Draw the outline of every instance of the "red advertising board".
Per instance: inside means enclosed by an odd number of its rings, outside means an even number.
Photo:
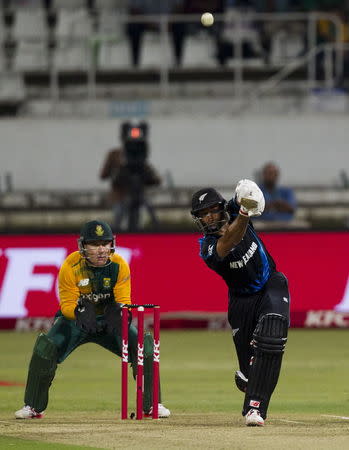
[[[191,317],[195,320],[210,317],[224,319],[227,306],[227,289],[223,280],[206,266],[199,256],[198,234],[120,234],[117,238],[117,251],[130,263],[132,278],[132,299],[134,303],[160,303],[163,320],[178,320],[182,317]],[[285,273],[289,280],[291,295],[291,318],[293,326],[349,326],[349,232],[308,233],[289,232],[285,233],[264,233],[260,234],[277,263],[278,269]],[[52,317],[58,309],[57,286],[57,277],[60,265],[68,254],[77,249],[77,236],[66,235],[22,236],[0,236],[0,325],[15,319]]]

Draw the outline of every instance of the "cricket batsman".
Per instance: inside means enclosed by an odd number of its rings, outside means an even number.
[[[24,398],[24,407],[15,412],[16,419],[25,419],[42,418],[48,403],[49,389],[56,373],[57,365],[62,363],[79,345],[93,342],[121,357],[122,350],[121,327],[121,304],[131,304],[130,270],[127,263],[115,250],[115,240],[110,226],[102,221],[93,220],[83,225],[78,242],[78,251],[71,253],[62,264],[58,278],[60,309],[57,313],[52,327],[47,334],[40,334],[35,343],[29,367]],[[144,340],[144,389],[143,408],[146,416],[152,416],[152,375],[153,339],[151,333],[146,333]],[[132,325],[130,313],[129,328],[129,359],[135,378],[137,369],[137,329]],[[170,416],[170,411],[159,402],[159,417],[165,418]]]
[[[287,279],[284,274],[276,270],[276,264],[256,232],[250,219],[263,213],[265,203],[263,194],[259,187],[251,180],[244,179],[239,181],[232,199],[227,203],[220,193],[212,188],[204,188],[195,193],[192,198],[192,217],[204,235],[200,240],[200,256],[209,268],[222,277],[228,288],[228,317],[237,354],[240,368],[235,374],[235,381],[238,388],[245,393],[242,411],[247,426],[264,426],[270,400],[277,383],[287,339],[289,322],[289,304],[290,298]]]

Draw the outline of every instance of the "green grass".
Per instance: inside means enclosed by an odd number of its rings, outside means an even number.
[[[15,438],[4,436],[0,436],[0,448],[4,449],[7,448],[12,448],[17,450],[18,448],[23,449],[29,450],[33,449],[42,450],[72,450],[87,449],[91,450],[91,447],[71,445],[48,443],[47,442],[43,443],[39,441],[20,439],[22,438]]]
[[[24,386],[0,386],[0,434],[5,435],[0,442],[0,448],[9,448],[14,442],[17,448],[27,448],[33,440],[42,440],[31,424],[40,421],[40,432],[44,434],[47,424],[58,426],[58,430],[46,429],[45,442],[53,442],[60,440],[67,444],[72,443],[92,446],[94,441],[87,443],[75,434],[65,436],[66,422],[93,426],[93,417],[112,428],[118,421],[120,406],[120,359],[92,343],[78,349],[59,367],[50,392],[50,400],[45,419],[27,425],[13,419],[13,412],[22,406]],[[163,403],[172,410],[173,422],[167,422],[166,427],[174,426],[185,427],[186,423],[175,424],[176,417],[191,417],[195,422],[202,418],[204,428],[205,423],[217,426],[227,420],[240,426],[243,395],[235,387],[232,376],[238,367],[230,331],[162,331],[161,342],[161,371]],[[348,330],[290,330],[288,344],[278,385],[272,398],[269,411],[270,425],[280,417],[297,421],[320,423],[330,431],[332,426],[325,416],[349,416],[349,389],[347,381],[349,362]],[[25,383],[28,365],[36,334],[28,333],[0,332],[0,381]],[[134,383],[130,376],[130,411],[134,409],[135,398]],[[52,444],[52,448],[70,448]],[[302,436],[309,432],[304,429],[299,432]],[[140,425],[134,422],[133,433]],[[17,441],[11,439],[28,438],[30,440]],[[108,444],[103,444],[105,448],[115,448]],[[26,436],[25,431],[30,429],[30,435]],[[149,429],[157,425],[147,425]]]
[[[191,412],[201,411],[207,408],[212,412],[227,412],[241,407],[241,396],[233,384],[233,374],[237,366],[236,357],[229,331],[222,332],[196,331],[163,331],[161,339],[161,367],[163,399],[172,409]],[[348,332],[344,330],[291,330],[278,386],[272,400],[272,411],[306,412],[317,411],[342,414],[349,405],[349,387],[345,380],[349,370],[349,348],[347,344]],[[109,352],[93,344],[88,344],[79,348],[58,368],[55,380],[50,392],[50,401],[48,411],[52,410],[68,411],[113,410],[117,413],[119,409],[120,377],[120,360]],[[1,360],[0,381],[25,383],[28,365],[36,335],[31,333],[0,332]],[[1,399],[0,412],[11,414],[13,410],[21,406],[24,387],[18,386],[0,387]],[[133,389],[130,393],[130,403],[134,400]],[[132,390],[133,379],[129,379]]]

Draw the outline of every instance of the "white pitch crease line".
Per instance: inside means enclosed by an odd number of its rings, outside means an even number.
[[[306,422],[296,421],[292,420],[280,419],[275,419],[278,421],[290,423],[306,424]]]
[[[345,420],[349,420],[349,417],[345,416],[329,415],[320,415],[323,417],[328,417],[337,418]]]

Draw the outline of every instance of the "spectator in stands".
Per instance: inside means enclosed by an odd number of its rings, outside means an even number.
[[[265,201],[265,209],[262,218],[265,221],[290,221],[294,216],[297,205],[295,196],[293,191],[290,187],[280,186],[278,183],[280,175],[280,169],[274,162],[268,162],[263,167],[261,173],[261,179],[259,186],[264,195]]]
[[[333,15],[337,15],[342,21],[342,25],[340,30],[340,42],[348,42],[348,31],[345,2],[342,0],[298,0],[298,10],[305,13],[318,12]],[[316,27],[315,45],[318,46],[327,43],[332,43],[338,39],[336,27],[332,20],[328,20],[325,16],[317,20]],[[322,79],[324,76],[324,51],[320,51],[315,55],[316,65],[316,75],[318,79]],[[307,26],[305,26],[305,30],[303,34],[303,45],[304,49],[299,56],[302,56],[310,50],[309,36],[307,30]]]
[[[273,38],[280,30],[284,30],[295,26],[294,22],[281,21],[279,22],[274,20],[270,21],[263,21],[265,20],[256,22],[256,26],[260,34],[261,45],[263,49],[264,60],[268,65],[271,61],[271,55]],[[253,0],[252,5],[256,12],[261,13],[285,13],[295,11],[297,2],[290,0]]]
[[[137,173],[135,175],[134,170],[130,170],[130,166],[127,157],[125,137],[125,126],[129,123],[124,123],[121,127],[121,136],[122,146],[109,150],[105,158],[99,177],[103,180],[109,179],[111,184],[110,197],[114,218],[114,230],[118,231],[122,230],[123,219],[127,220],[127,231],[139,231],[140,211],[142,207],[146,208],[153,228],[158,228],[158,221],[153,207],[146,196],[146,189],[151,186],[157,186],[161,184],[161,178],[147,160],[142,164],[141,169],[137,169]]]
[[[130,16],[135,15],[150,15],[173,14],[181,12],[183,0],[128,0],[128,13]],[[142,39],[145,31],[152,31],[159,32],[160,28],[159,22],[151,23],[153,22],[130,22],[126,24],[126,31],[131,47],[131,52],[132,62],[134,66],[138,66],[140,62],[140,55]]]
[[[257,58],[263,57],[263,50],[261,45],[260,30],[260,23],[255,24],[253,20],[248,17],[248,12],[253,11],[252,5],[248,1],[236,0],[227,0],[225,15],[218,34],[217,47],[217,58],[220,65],[224,66],[228,60],[236,58],[239,52],[237,43],[241,46],[240,50],[242,59]],[[244,21],[237,24],[237,12]]]
[[[147,15],[170,14],[197,14],[198,16],[205,12],[210,12],[213,14],[220,14],[224,12],[227,0],[128,0],[128,11],[130,15]],[[185,39],[189,34],[193,34],[203,29],[199,20],[192,22],[170,22],[169,28],[176,66],[180,66],[182,62]],[[131,43],[132,62],[134,66],[139,66],[140,58],[141,43],[144,32],[147,30],[159,31],[159,23],[133,23],[131,22],[127,24],[126,33]],[[221,26],[217,20],[213,26],[206,28],[207,32],[213,35],[217,42]]]
[[[325,12],[332,16],[337,16],[340,21],[339,29],[333,21],[326,18],[327,17],[322,18],[317,21],[317,45],[326,44],[335,44],[336,42],[340,44],[349,44],[349,38],[348,11],[345,11],[341,1],[333,1],[332,4],[324,9]],[[334,71],[337,75],[336,84],[337,87],[343,85],[344,78],[348,77],[349,71],[349,53],[348,49],[344,49],[342,54],[343,56],[343,72],[338,74]],[[319,51],[316,56],[316,68],[317,78],[321,79],[325,77],[326,70],[325,66],[326,62],[326,56],[325,51]],[[338,55],[336,51],[340,49],[338,46],[331,55],[332,60],[328,62],[335,66]]]

